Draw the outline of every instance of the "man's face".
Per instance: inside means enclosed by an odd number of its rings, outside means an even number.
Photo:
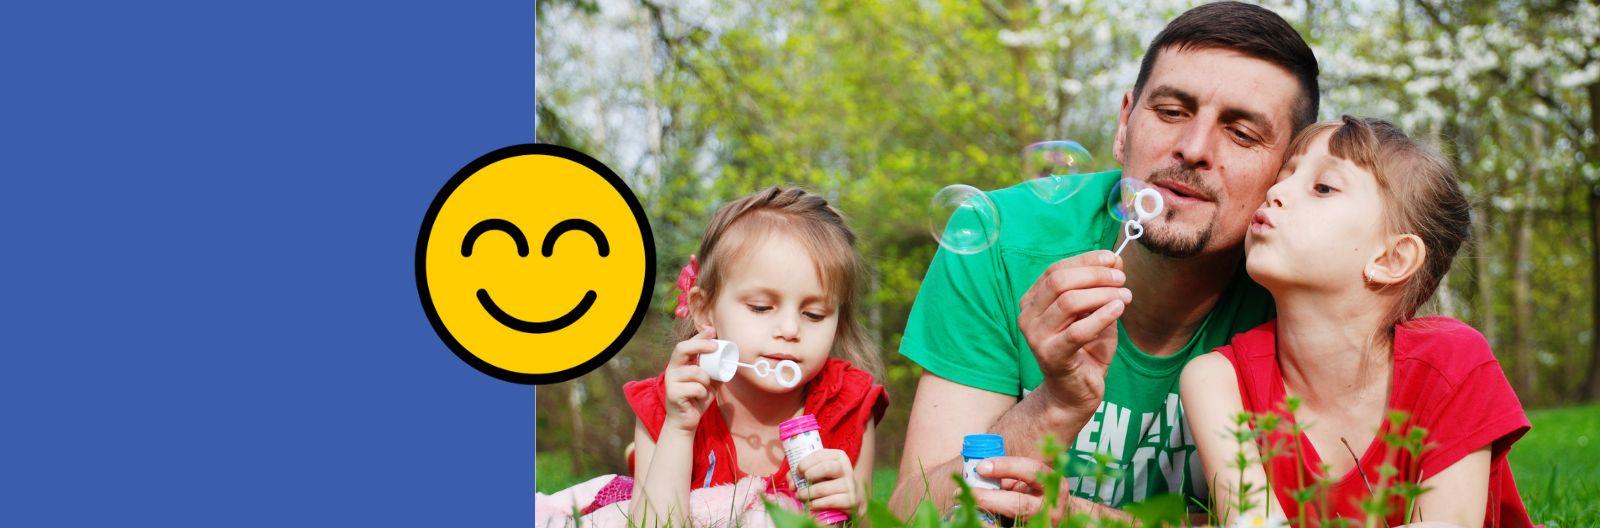
[[[1176,258],[1239,250],[1254,210],[1262,203],[1267,189],[1273,184],[1292,132],[1291,118],[1300,88],[1294,76],[1279,66],[1226,49],[1187,49],[1167,48],[1160,51],[1137,101],[1130,92],[1124,96],[1114,151],[1127,176],[1154,184],[1165,200],[1165,213],[1145,223],[1146,233],[1139,241],[1154,253]]]

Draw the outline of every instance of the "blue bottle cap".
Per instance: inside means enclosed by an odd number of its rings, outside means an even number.
[[[1005,455],[1003,436],[996,434],[971,434],[964,437],[961,454],[963,458],[982,459],[1001,456]]]

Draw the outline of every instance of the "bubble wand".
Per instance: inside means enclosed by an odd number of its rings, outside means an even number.
[[[1129,243],[1143,236],[1145,230],[1143,222],[1154,218],[1164,210],[1164,200],[1160,193],[1152,188],[1143,188],[1134,193],[1132,198],[1127,217],[1123,225],[1124,239],[1114,253],[1119,256]],[[1113,193],[1126,193],[1131,180],[1124,180],[1124,184],[1119,186]],[[1146,204],[1147,200],[1154,204],[1147,208]]]
[[[777,362],[776,366],[766,359],[761,359],[752,364],[739,362],[739,349],[735,343],[725,340],[713,340],[718,346],[716,351],[699,355],[699,364],[712,379],[722,382],[730,381],[735,375],[739,367],[749,368],[758,377],[773,377],[782,387],[791,388],[799,384],[801,371],[797,362],[785,359]]]

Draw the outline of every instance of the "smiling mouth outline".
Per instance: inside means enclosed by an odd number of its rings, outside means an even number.
[[[553,332],[564,329],[581,319],[593,305],[597,297],[596,292],[592,290],[588,291],[576,306],[563,315],[551,320],[541,322],[524,320],[511,315],[499,307],[488,294],[487,290],[479,288],[476,295],[480,304],[489,315],[501,324],[511,329],[526,333],[540,334]]]

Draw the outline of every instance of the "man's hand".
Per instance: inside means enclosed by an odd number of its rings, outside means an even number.
[[[1120,257],[1108,251],[1100,250],[1079,255],[1056,262],[1047,268],[1025,294],[1021,302],[1018,324],[1045,378],[1039,389],[1045,391],[1054,405],[1092,411],[1103,399],[1105,375],[1115,351],[1117,337],[1115,324],[1132,298],[1131,292],[1123,286],[1126,279]]]
[[[1042,478],[1050,476],[1050,467],[1045,463],[1029,457],[1006,456],[987,459],[978,464],[977,471],[980,476],[998,480],[1001,486],[1000,490],[973,489],[976,505],[981,509],[997,515],[1015,519],[1040,515],[1044,503]],[[1057,524],[1064,516],[1076,513],[1086,513],[1094,517],[1133,520],[1126,513],[1071,495],[1064,478],[1061,487],[1061,495],[1057,498],[1055,508],[1049,513],[1051,526]]]

